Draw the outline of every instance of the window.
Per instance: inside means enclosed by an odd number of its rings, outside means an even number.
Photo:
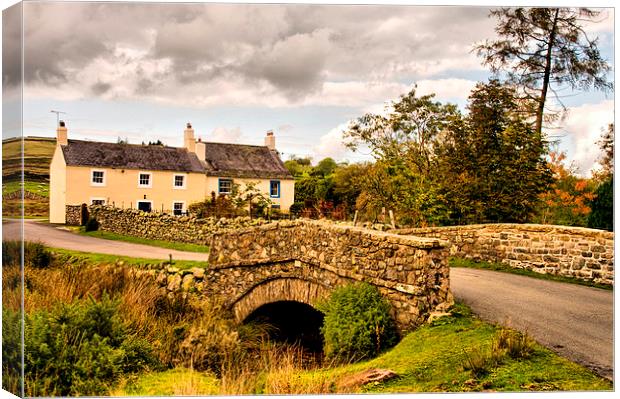
[[[218,190],[219,194],[230,194],[232,191],[232,179],[219,179],[219,188]]]
[[[99,198],[92,198],[91,201],[91,205],[105,205],[105,199]]]
[[[184,202],[180,202],[182,201],[178,202],[173,202],[173,214],[179,216],[177,215],[182,215],[184,212]]]
[[[175,174],[173,177],[173,188],[178,189],[185,189],[186,187],[186,176],[182,174]]]
[[[271,181],[270,182],[270,196],[273,198],[279,198],[280,196],[280,181],[273,180]]]
[[[151,212],[152,208],[152,202],[150,201],[137,201],[137,208],[142,211],[147,212]]]
[[[150,188],[152,185],[151,176],[152,178],[151,173],[141,172],[139,174],[139,182],[138,186],[141,187],[145,187]]]
[[[91,185],[94,186],[105,186],[105,171],[101,170],[91,170]]]

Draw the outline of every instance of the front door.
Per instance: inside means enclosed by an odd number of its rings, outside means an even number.
[[[145,212],[151,212],[151,202],[143,201],[138,201],[138,209]]]

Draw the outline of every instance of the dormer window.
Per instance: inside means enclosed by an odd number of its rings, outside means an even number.
[[[149,172],[140,172],[138,175],[138,187],[141,188],[151,188],[152,186],[152,174]]]
[[[105,186],[106,184],[105,175],[105,171],[103,170],[91,170],[91,186]]]

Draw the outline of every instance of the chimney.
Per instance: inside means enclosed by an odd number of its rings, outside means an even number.
[[[206,143],[202,142],[201,138],[198,138],[198,140],[195,145],[195,152],[199,159],[204,161],[206,158]]]
[[[264,144],[271,150],[274,150],[274,152],[276,148],[275,145],[275,138],[274,134],[272,130],[268,130],[270,131],[267,131],[266,136],[264,140]]]
[[[195,154],[196,149],[196,145],[194,135],[194,130],[192,127],[191,123],[188,122],[184,131],[184,147],[190,152],[194,152]]]
[[[59,126],[57,128],[57,145],[67,145],[68,143],[68,138],[67,129],[64,121],[60,120],[59,122]]]

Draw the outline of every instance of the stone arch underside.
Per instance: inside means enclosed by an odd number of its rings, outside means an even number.
[[[233,303],[231,308],[237,322],[241,322],[247,318],[253,311],[266,304],[281,301],[294,301],[306,304],[315,307],[316,303],[328,297],[331,291],[330,287],[315,281],[292,277],[284,277],[266,280],[260,283],[245,293]]]

